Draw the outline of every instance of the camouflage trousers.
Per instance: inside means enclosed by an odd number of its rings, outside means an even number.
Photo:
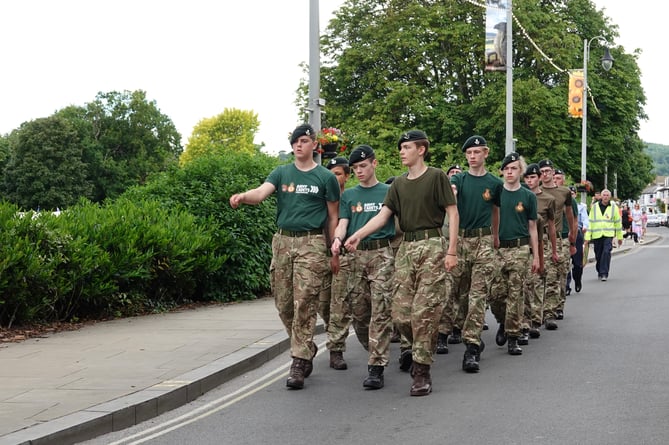
[[[543,321],[543,303],[545,284],[545,276],[543,275],[535,274],[530,271],[528,274],[524,291],[525,299],[524,319],[522,324],[522,328],[538,327],[542,325]]]
[[[313,352],[311,346],[314,336],[317,317],[317,306],[323,282],[323,277],[330,269],[326,251],[324,235],[311,235],[300,237],[292,237],[276,234],[272,237],[272,259],[270,267],[270,274],[271,286],[277,310],[291,341],[291,357],[311,360]]]
[[[443,333],[451,332],[453,326],[461,328],[464,343],[479,345],[485,317],[492,280],[498,269],[498,257],[493,248],[491,235],[485,235],[476,237],[460,237],[458,245],[458,265],[446,277],[447,283],[446,287],[447,295],[445,310],[441,317],[439,331]]]
[[[332,284],[334,277],[331,270],[329,268],[323,276],[321,291],[320,290],[317,306],[317,313],[323,321],[325,331],[328,331],[331,315],[331,304]]]
[[[544,320],[556,318],[556,311],[559,307],[561,290],[563,292],[566,285],[566,276],[568,271],[570,256],[568,252],[565,254],[563,244],[566,240],[557,239],[559,261],[555,264],[551,259],[552,255],[552,251],[547,237],[545,237],[544,242],[545,274],[546,279],[545,283],[544,304],[543,316]],[[566,242],[568,250],[569,241]]]
[[[497,321],[504,324],[504,328],[508,336],[516,337],[520,335],[524,316],[526,280],[530,269],[530,261],[531,255],[529,245],[519,247],[505,248],[498,249],[500,270],[491,294],[490,304],[491,310]]]
[[[429,365],[433,362],[433,352],[436,347],[439,323],[442,316],[446,297],[445,287],[446,283],[445,278],[447,274],[444,263],[444,258],[446,254],[446,240],[442,237],[434,237],[423,240],[402,242],[395,258],[395,271],[393,283],[392,317],[401,335],[405,337],[411,346],[413,362]]]
[[[389,359],[389,349],[393,326],[391,314],[391,308],[393,285],[394,259],[393,250],[389,247],[371,250],[357,250],[354,254],[353,266],[349,281],[352,316],[353,325],[357,338],[369,353],[368,365],[387,366]]]
[[[328,350],[333,351],[342,352],[346,350],[346,343],[352,318],[351,309],[351,297],[350,299],[352,267],[354,263],[354,256],[349,254],[339,256],[340,266],[339,274],[329,274],[332,278],[331,285],[327,287],[331,289],[328,313],[329,315],[329,322],[326,327],[327,335],[327,339],[326,346]]]
[[[566,302],[566,292],[567,278],[569,274],[571,265],[570,243],[566,235],[562,240],[560,252],[560,256],[565,258],[565,264],[564,269],[562,272],[560,284],[560,295],[556,309],[563,310]]]

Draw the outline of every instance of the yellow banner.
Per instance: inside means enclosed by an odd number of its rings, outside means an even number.
[[[568,105],[569,116],[576,118],[583,118],[583,100],[585,99],[584,94],[584,78],[582,69],[573,69],[569,71],[569,82]]]

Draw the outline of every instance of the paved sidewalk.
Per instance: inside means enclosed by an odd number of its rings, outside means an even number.
[[[209,307],[172,313],[103,322],[74,331],[58,333],[48,337],[0,345],[0,445],[33,444],[67,444],[79,442],[140,423],[191,401],[208,391],[237,376],[257,367],[288,350],[289,342],[271,298],[254,301]],[[630,240],[612,251],[614,255],[630,252],[661,239],[659,235],[649,233],[644,244],[635,245]],[[589,262],[594,261],[594,251],[590,248]]]
[[[102,322],[75,331],[58,333],[46,338],[31,339],[20,343],[0,345],[0,444],[64,444],[80,442],[112,431],[129,427],[187,403],[219,385],[272,359],[290,348],[288,339],[271,298],[165,314]]]

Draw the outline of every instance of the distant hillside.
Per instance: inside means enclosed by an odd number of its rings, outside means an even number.
[[[653,160],[655,166],[654,173],[661,176],[669,176],[669,146],[667,145],[648,143],[646,150],[646,152]]]

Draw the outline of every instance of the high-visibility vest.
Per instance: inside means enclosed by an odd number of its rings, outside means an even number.
[[[620,213],[615,203],[611,202],[602,215],[599,203],[596,203],[591,207],[589,215],[590,228],[585,235],[585,239],[588,240],[597,239],[603,237],[614,237],[620,240],[623,240],[622,223]]]

